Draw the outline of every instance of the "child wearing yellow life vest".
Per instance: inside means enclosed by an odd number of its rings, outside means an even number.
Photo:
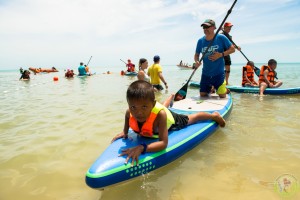
[[[243,67],[242,74],[242,86],[245,87],[254,87],[258,86],[258,84],[254,79],[254,62],[252,61],[248,61],[246,66]]]
[[[192,124],[202,120],[215,120],[221,127],[225,127],[225,121],[218,112],[211,113],[201,112],[188,115],[184,115],[171,112],[168,108],[174,95],[171,95],[164,104],[161,104],[156,101],[153,86],[148,82],[141,80],[137,80],[130,85],[127,90],[127,102],[129,107],[126,112],[125,117],[125,121],[123,131],[115,136],[112,140],[112,142],[120,138],[128,138],[128,132],[129,128],[133,129],[139,136],[148,137],[159,138],[159,140],[147,145],[143,143],[135,147],[122,150],[120,156],[127,155],[126,164],[131,158],[132,165],[133,167],[135,160],[137,165],[140,154],[144,154],[146,152],[155,152],[160,151],[166,148],[168,143],[168,130],[173,129],[180,129],[190,124]]]
[[[277,66],[277,61],[273,59],[270,59],[268,62],[268,66],[263,65],[261,68],[260,72],[259,79],[260,95],[262,96],[266,88],[275,88],[280,87],[283,83],[280,81],[275,81],[276,74],[275,70]]]

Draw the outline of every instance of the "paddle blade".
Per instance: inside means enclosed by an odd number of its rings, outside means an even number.
[[[186,98],[188,86],[188,82],[175,94],[174,101],[178,101]]]
[[[259,77],[260,73],[260,69],[254,66],[254,70],[256,75]]]

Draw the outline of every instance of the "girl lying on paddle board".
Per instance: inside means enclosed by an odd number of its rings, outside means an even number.
[[[147,145],[143,143],[135,147],[122,150],[120,156],[127,155],[126,164],[131,158],[132,165],[133,167],[135,160],[137,165],[140,154],[144,154],[146,152],[155,152],[160,151],[166,148],[168,144],[168,130],[175,129],[180,129],[190,124],[192,124],[202,120],[213,120],[223,128],[225,125],[225,121],[218,112],[211,113],[201,112],[188,115],[177,114],[167,108],[175,95],[170,96],[164,104],[161,104],[155,100],[154,90],[151,84],[145,81],[139,80],[132,83],[127,90],[127,98],[128,108],[125,114],[125,122],[123,131],[115,136],[112,140],[112,142],[120,138],[128,139],[128,132],[129,128],[141,136],[144,137],[158,138],[159,140]]]

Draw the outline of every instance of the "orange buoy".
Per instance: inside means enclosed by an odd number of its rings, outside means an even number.
[[[122,69],[121,74],[122,75],[126,74],[125,73]]]
[[[54,77],[53,78],[54,81],[58,81],[58,77],[56,76]]]

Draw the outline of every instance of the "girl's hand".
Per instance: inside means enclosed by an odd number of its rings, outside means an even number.
[[[126,134],[123,133],[125,132],[122,132],[118,134],[112,139],[111,143],[118,139],[122,138],[127,139],[128,137],[128,135]]]
[[[127,164],[130,158],[131,160],[132,158],[131,165],[132,166],[134,166],[134,161],[136,161],[136,165],[138,166],[139,159],[138,159],[140,155],[144,149],[145,148],[141,145],[135,147],[122,150],[122,153],[118,156],[128,155],[126,159],[125,164]]]

